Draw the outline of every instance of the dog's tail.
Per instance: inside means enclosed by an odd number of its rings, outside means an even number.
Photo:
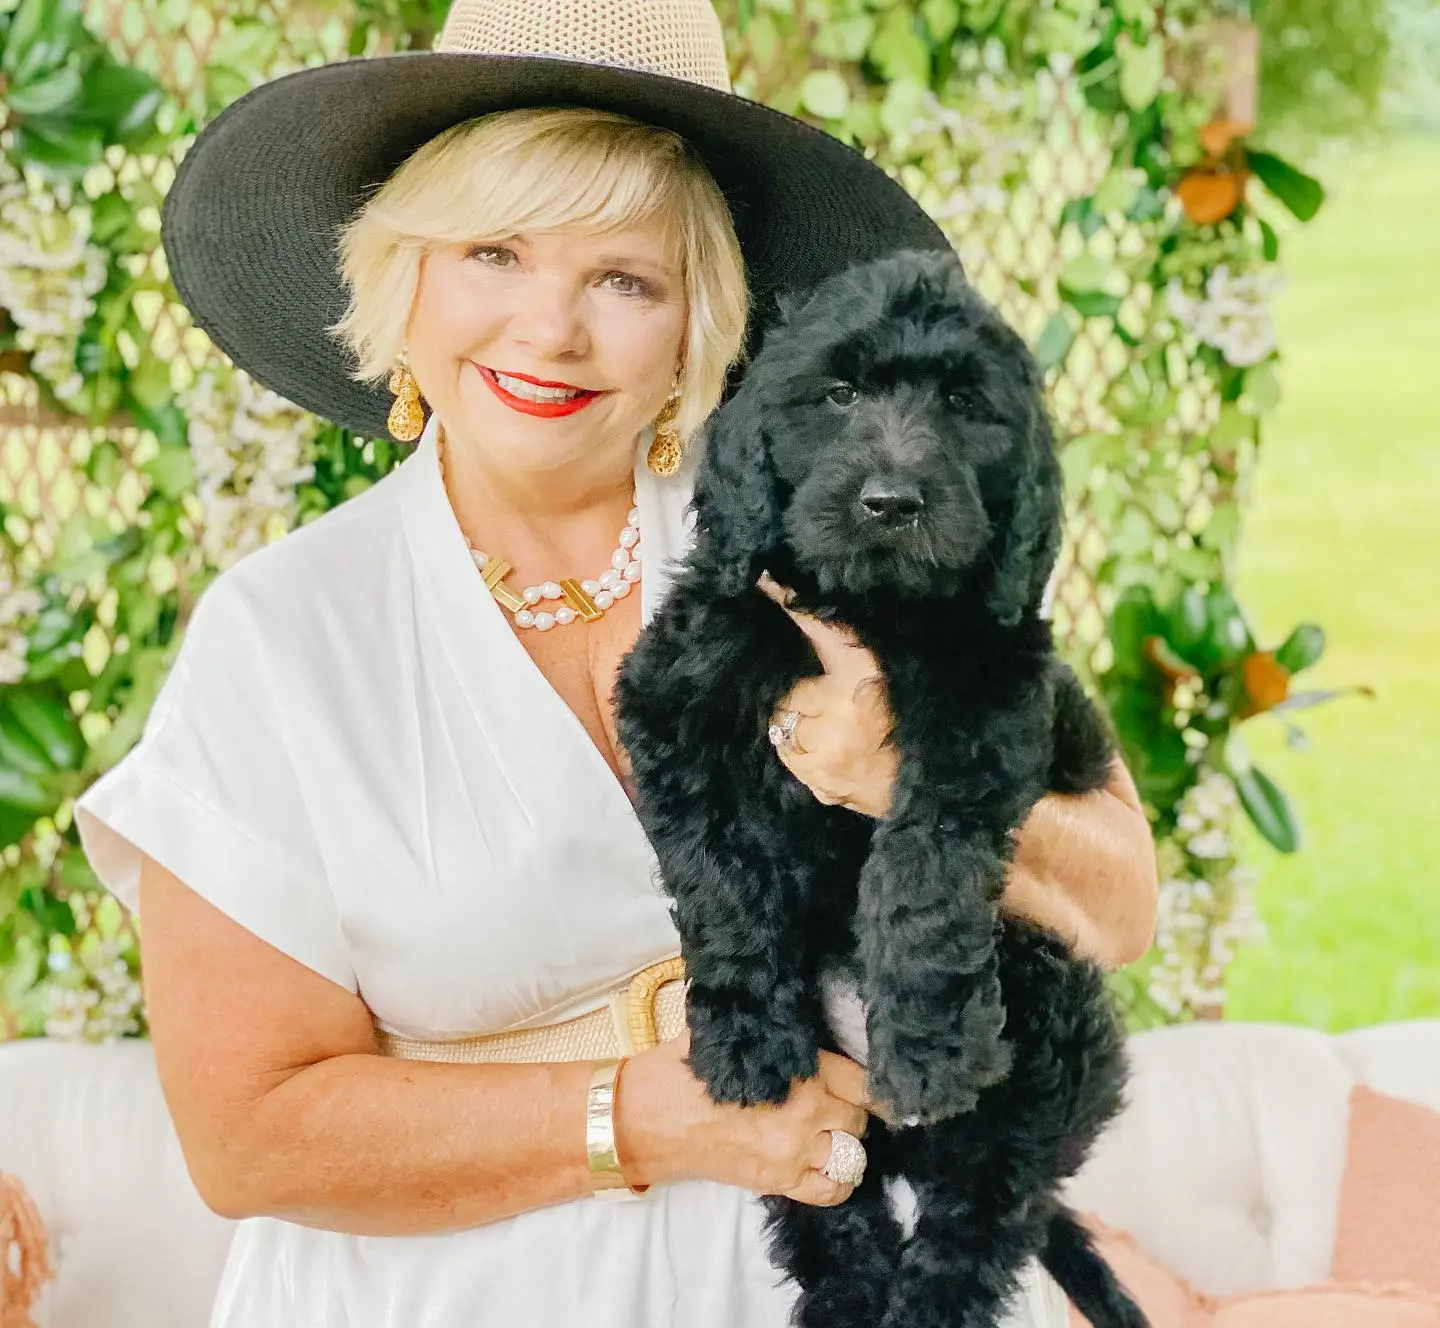
[[[1112,1270],[1094,1246],[1091,1236],[1071,1210],[1059,1206],[1049,1222],[1045,1244],[1040,1256],[1042,1264],[1093,1328],[1150,1328],[1146,1317],[1117,1281]]]

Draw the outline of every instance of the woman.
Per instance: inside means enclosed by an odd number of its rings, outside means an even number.
[[[682,1036],[595,1073],[595,1057],[540,1062],[523,1051],[604,1013],[618,989],[678,949],[649,848],[629,806],[608,698],[617,663],[663,595],[666,562],[685,550],[688,465],[674,457],[718,399],[746,332],[746,269],[758,300],[889,248],[944,243],[906,196],[855,152],[726,92],[718,27],[704,0],[641,0],[597,6],[458,0],[439,53],[309,70],[251,94],[201,136],[167,202],[166,241],[176,281],[199,321],[239,364],[302,404],[373,435],[387,416],[408,436],[423,398],[431,415],[412,457],[364,496],[234,567],[205,593],[140,745],[80,801],[77,823],[100,878],[143,914],[147,993],[160,1078],[198,1191],[239,1226],[212,1320],[225,1328],[492,1324],[779,1328],[794,1301],[765,1258],[755,1193],[841,1204],[852,1190],[834,1158],[836,1136],[863,1134],[867,1109],[861,1068],[836,1055],[781,1108],[716,1107],[685,1068]],[[1126,774],[1117,768],[1113,791],[1042,804],[1025,830],[1006,907],[1043,919],[1107,964],[1135,958],[1148,942],[1154,881],[1147,830]],[[806,621],[825,671],[796,690],[806,753],[776,753],[819,795],[883,816],[893,776],[868,657],[836,633]],[[1055,1289],[1032,1268],[1014,1310],[1016,1326],[1064,1323]],[[488,1048],[489,1064],[436,1063],[424,1049],[459,1039]],[[587,1197],[620,1182],[644,1199],[611,1206]]]

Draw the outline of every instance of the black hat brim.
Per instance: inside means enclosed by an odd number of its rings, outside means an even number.
[[[337,266],[338,233],[372,191],[423,143],[457,122],[520,107],[574,105],[618,112],[680,133],[703,160],[729,202],[759,317],[778,291],[805,288],[851,265],[906,248],[949,248],[942,231],[898,184],[860,153],[801,121],[731,94],[660,75],[548,57],[426,52],[349,61],[307,69],[261,86],[230,106],[202,132],[183,161],[165,204],[163,239],[172,279],[196,323],[226,355],[260,382],[307,410],[369,436],[383,436],[390,395],[353,379],[351,354],[329,331],[348,304]]]

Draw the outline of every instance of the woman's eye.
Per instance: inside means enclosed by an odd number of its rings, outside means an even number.
[[[503,246],[485,245],[477,245],[470,248],[467,252],[467,257],[478,261],[486,265],[499,267],[508,266],[517,259],[514,251]]]
[[[649,288],[645,282],[632,274],[618,271],[607,274],[603,281],[612,289],[624,295],[649,295]]]
[[[838,406],[846,407],[854,404],[858,399],[858,392],[853,386],[847,383],[836,383],[827,392],[827,399]]]

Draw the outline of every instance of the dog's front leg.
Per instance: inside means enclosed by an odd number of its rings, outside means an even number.
[[[909,1123],[936,1121],[974,1108],[979,1092],[1005,1075],[1010,1056],[1001,1036],[1005,1016],[997,970],[997,902],[1004,886],[1005,864],[981,833],[965,831],[959,815],[912,795],[901,813],[878,830],[861,877],[858,934],[864,973],[871,1092],[891,1106],[897,1120]]]
[[[794,1081],[817,1074],[820,1023],[803,920],[812,887],[812,864],[780,855],[787,842],[778,825],[752,804],[743,821],[721,820],[710,807],[697,806],[685,840],[690,849],[662,864],[677,905],[676,915],[687,960],[687,1017],[691,1033],[690,1066],[716,1100],[749,1104],[784,1102]]]

